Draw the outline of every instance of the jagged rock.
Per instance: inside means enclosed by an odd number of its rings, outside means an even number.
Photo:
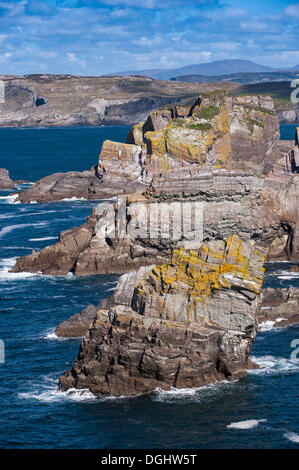
[[[261,172],[266,175],[270,170],[273,164],[279,157],[278,145],[279,139],[279,122],[275,112],[273,100],[268,96],[244,96],[234,97],[231,102],[230,121],[230,132],[233,160],[237,162],[246,169],[252,168],[255,172]]]
[[[149,114],[149,115],[143,126],[143,132],[144,134],[149,131],[158,131],[163,129],[167,127],[168,123],[172,120],[173,116],[171,109],[163,109],[161,110],[155,111]]]
[[[22,202],[55,200],[74,197],[83,197],[89,199],[101,199],[113,197],[118,194],[131,193],[149,186],[155,178],[170,176],[174,171],[179,172],[194,171],[194,166],[198,167],[196,171],[203,171],[233,167],[238,170],[249,170],[257,174],[269,172],[281,155],[278,120],[270,97],[250,96],[230,98],[223,90],[215,90],[208,93],[200,95],[192,106],[176,106],[150,113],[146,121],[133,126],[128,136],[126,144],[108,141],[104,142],[98,165],[93,169],[81,173],[71,172],[64,174],[56,174],[43,178],[26,191],[18,193],[18,200]]]
[[[160,178],[151,188],[147,194],[138,193],[118,198],[117,202],[103,203],[94,208],[87,222],[80,227],[62,233],[58,242],[36,253],[17,259],[14,271],[41,272],[45,274],[64,274],[70,271],[79,275],[88,274],[123,273],[140,267],[163,262],[170,256],[172,250],[177,247],[197,248],[202,239],[225,239],[233,232],[238,233],[244,241],[252,239],[257,240],[263,247],[270,247],[270,259],[298,259],[299,246],[298,229],[298,194],[299,175],[295,175],[292,181],[284,186],[273,187],[264,179],[240,172],[218,170],[213,172],[193,174],[191,179],[187,170],[185,179],[179,174],[173,173],[172,177]],[[174,219],[176,224],[175,231],[172,226]]]
[[[80,314],[73,315],[68,319],[59,324],[56,329],[56,335],[64,337],[80,337],[85,335],[90,328],[99,310],[108,309],[114,305],[120,304],[130,306],[135,287],[146,275],[149,272],[155,267],[153,266],[142,267],[135,271],[122,275],[119,279],[113,294],[109,297],[101,300],[100,304],[96,308],[94,305],[90,305],[83,310]]]
[[[9,189],[14,188],[14,182],[11,180],[8,169],[0,168],[0,189]]]
[[[91,326],[98,311],[96,307],[90,304],[80,313],[73,315],[65,321],[60,323],[56,328],[55,332],[58,337],[79,337],[84,336]]]
[[[143,122],[137,124],[132,127],[127,137],[126,142],[128,144],[132,144],[140,146],[143,146],[144,142],[143,135],[143,129],[144,121],[141,121]]]
[[[128,306],[130,306],[134,294],[135,288],[148,273],[153,270],[154,266],[140,267],[137,271],[132,271],[122,275],[119,279],[114,292],[110,297],[103,299],[97,307],[90,305],[79,314],[72,315],[69,319],[59,324],[56,330],[57,336],[74,337],[80,337],[87,334],[99,310],[108,310],[113,306],[118,304]],[[299,323],[299,289],[295,288],[263,288],[261,291],[261,298],[262,304],[258,319],[259,324],[269,321],[274,322],[274,326],[281,327]],[[298,265],[294,265],[288,270],[298,272]]]
[[[299,323],[299,289],[294,287],[290,287],[288,288],[282,288],[278,289],[270,288],[263,289],[261,294],[262,302],[262,307],[259,316],[259,323],[268,322],[268,321],[273,322],[273,327],[284,327],[293,324]]]
[[[78,357],[72,369],[60,378],[60,389],[65,390],[72,388],[88,388],[97,396],[133,394],[149,392],[158,387],[167,390],[171,388],[196,387],[219,380],[233,380],[245,376],[248,365],[248,359],[257,330],[257,317],[260,307],[260,291],[263,279],[266,251],[252,243],[243,244],[237,236],[233,236],[227,243],[221,242],[205,243],[198,252],[182,250],[175,252],[171,260],[165,266],[155,266],[135,288],[130,307],[126,305],[116,305],[107,310],[100,310],[88,334],[82,341]]]

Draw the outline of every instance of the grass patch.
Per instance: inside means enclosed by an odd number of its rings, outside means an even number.
[[[212,129],[212,125],[209,123],[196,123],[192,124],[187,124],[186,127],[190,129],[202,131],[204,132],[209,130]]]
[[[218,114],[219,114],[220,110],[218,107],[211,105],[207,107],[200,108],[198,113],[196,113],[196,116],[201,119],[211,120],[214,117]]]

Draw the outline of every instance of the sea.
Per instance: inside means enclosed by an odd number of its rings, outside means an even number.
[[[57,390],[59,376],[72,366],[78,352],[80,339],[58,339],[55,334],[57,324],[91,303],[95,304],[112,293],[118,277],[113,275],[75,276],[46,276],[35,274],[9,272],[17,257],[39,250],[57,240],[60,231],[78,226],[86,220],[96,202],[81,200],[68,200],[52,203],[15,204],[11,192],[2,190],[0,196],[0,448],[5,449],[130,449],[147,448],[176,449],[299,448],[298,394],[299,390],[299,325],[286,328],[273,328],[271,322],[265,323],[258,334],[250,357],[260,365],[260,369],[249,371],[247,378],[231,382],[224,382],[195,389],[172,390],[167,392],[158,389],[144,396],[97,399],[88,390],[63,392]],[[14,180],[28,180],[28,184],[19,185],[17,189],[22,189],[49,173],[91,168],[97,161],[103,140],[108,139],[124,142],[129,130],[129,126],[72,128],[0,129],[0,167],[8,168]],[[289,263],[268,264],[264,285],[274,287],[299,286],[299,274],[290,271]],[[288,139],[294,135],[295,126],[282,125],[280,137]]]

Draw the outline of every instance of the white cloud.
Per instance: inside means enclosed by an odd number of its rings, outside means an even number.
[[[299,18],[299,3],[295,3],[297,4],[289,5],[289,6],[285,8],[285,13],[290,16],[297,18]]]

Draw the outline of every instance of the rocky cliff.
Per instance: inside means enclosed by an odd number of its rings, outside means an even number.
[[[92,212],[86,223],[80,227],[62,232],[57,243],[17,260],[14,271],[41,272],[45,274],[65,274],[70,271],[77,275],[88,274],[123,273],[140,267],[163,262],[169,257],[173,249],[180,246],[196,248],[203,239],[225,239],[234,231],[245,241],[257,239],[262,246],[270,248],[269,258],[274,259],[298,259],[298,218],[299,176],[293,176],[291,182],[284,184],[275,184],[265,178],[258,178],[244,172],[216,170],[197,174],[194,170],[191,179],[188,171],[176,179],[174,176],[157,180],[147,193],[137,193],[120,197],[115,201],[99,204]]]
[[[260,291],[263,280],[266,250],[252,242],[244,243],[236,236],[232,236],[226,242],[218,241],[202,244],[198,251],[177,249],[166,264],[152,268],[136,286],[132,295],[130,278],[132,274],[128,275],[128,288],[124,286],[118,297],[121,303],[106,310],[99,311],[91,329],[81,344],[79,354],[72,369],[60,378],[60,388],[64,390],[71,388],[88,388],[97,396],[133,394],[149,392],[158,387],[167,390],[171,388],[196,387],[219,380],[233,380],[245,376],[248,365],[248,359],[257,330],[257,316],[260,309]]]
[[[194,84],[157,80],[147,77],[134,76],[130,77],[87,77],[66,75],[37,74],[22,76],[0,76],[5,85],[5,103],[0,104],[0,126],[26,127],[35,126],[53,126],[123,124],[133,123],[143,120],[149,112],[163,106],[178,102],[192,99],[200,92],[217,88],[216,84]],[[233,89],[236,85],[235,83],[219,84],[218,88]]]
[[[153,179],[171,176],[174,172],[185,173],[201,170],[208,170],[220,168],[232,168],[263,174],[271,170],[278,159],[291,148],[292,143],[282,145],[279,141],[279,123],[274,111],[273,101],[268,97],[228,97],[225,91],[216,90],[199,96],[193,104],[188,106],[174,106],[150,113],[146,120],[132,127],[125,144],[108,141],[104,142],[98,164],[90,170],[83,172],[73,172],[53,174],[42,179],[27,190],[18,193],[18,201],[25,203],[32,201],[42,202],[74,197],[83,197],[87,199],[103,199],[144,189],[152,183]]]
[[[78,194],[94,198],[113,196],[127,192],[131,193],[110,202],[98,205],[86,223],[81,227],[63,232],[57,244],[17,260],[15,271],[23,271],[64,274],[70,271],[76,274],[108,273],[122,273],[143,266],[164,262],[174,248],[183,246],[195,249],[200,241],[207,239],[224,239],[236,232],[245,241],[252,239],[257,240],[262,246],[270,248],[270,259],[297,259],[299,246],[298,223],[299,178],[295,167],[290,163],[281,170],[280,148],[278,144],[278,121],[273,111],[273,102],[268,97],[244,97],[228,98],[225,92],[217,90],[199,97],[191,107],[175,107],[151,113],[145,122],[133,127],[129,135],[127,144],[108,141],[104,142],[98,164],[94,169],[90,181],[88,176],[63,176],[55,183],[55,175],[43,179],[24,192],[19,193],[20,201],[54,199],[73,196],[74,181],[84,181],[84,192]],[[262,174],[269,166],[273,167],[266,177]],[[285,162],[290,153],[283,147]]]

